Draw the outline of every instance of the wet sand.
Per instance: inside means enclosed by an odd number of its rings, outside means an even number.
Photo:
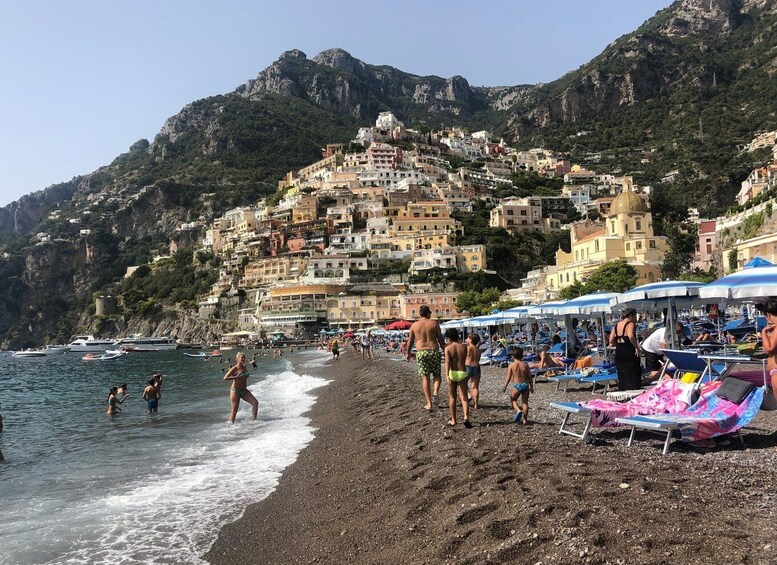
[[[765,564],[777,562],[775,503],[777,492],[777,412],[763,413],[744,431],[747,450],[732,439],[731,446],[702,451],[674,441],[669,455],[662,457],[663,438],[640,433],[633,448],[626,447],[628,432],[607,430],[596,434],[594,445],[558,433],[561,414],[547,406],[553,400],[582,400],[592,398],[589,388],[555,392],[554,385],[539,382],[530,400],[530,425],[514,424],[507,395],[501,392],[505,369],[485,369],[481,386],[481,408],[473,414],[473,429],[448,427],[447,390],[443,382],[439,409],[430,417],[426,414],[414,365],[383,357],[373,363],[362,361],[349,352],[338,361],[315,371],[333,381],[322,390],[310,416],[317,430],[315,439],[283,475],[277,489],[267,499],[248,507],[243,518],[224,527],[206,559],[215,565],[323,563],[331,564],[456,563],[602,564],[717,563]]]

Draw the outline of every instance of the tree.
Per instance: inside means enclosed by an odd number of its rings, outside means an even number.
[[[691,262],[695,251],[696,239],[695,235],[681,232],[676,224],[668,228],[667,233],[669,247],[668,251],[665,255],[662,265],[662,276],[666,279],[672,280],[677,279],[690,268]]]
[[[568,300],[573,299],[586,294],[586,285],[579,281],[577,279],[574,283],[561,289],[559,295],[561,299]]]
[[[477,316],[490,313],[495,305],[499,300],[502,292],[496,288],[488,288],[481,292],[473,291],[464,291],[458,294],[456,301],[456,305],[459,312],[467,311],[470,316]]]
[[[638,273],[634,267],[630,265],[624,260],[618,260],[607,262],[589,276],[584,285],[586,293],[601,291],[612,292],[624,292],[634,286],[638,278]]]

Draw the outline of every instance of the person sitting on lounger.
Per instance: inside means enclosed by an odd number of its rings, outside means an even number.
[[[549,348],[548,344],[541,347],[540,355],[540,359],[538,362],[534,362],[528,365],[531,369],[536,369],[563,368],[563,367],[549,352]]]

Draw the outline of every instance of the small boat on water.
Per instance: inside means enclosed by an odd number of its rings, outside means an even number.
[[[87,361],[103,361],[115,359],[121,357],[125,353],[115,351],[110,353],[107,352],[100,355],[96,355],[88,353],[82,357],[82,360]]]
[[[192,358],[206,358],[210,357],[210,355],[204,352],[199,352],[194,354],[192,353],[184,353],[185,356]]]
[[[23,350],[21,351],[17,351],[13,353],[13,357],[31,358],[34,357],[44,357],[47,355],[41,350]]]

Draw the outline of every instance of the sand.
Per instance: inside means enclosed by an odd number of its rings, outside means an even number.
[[[626,446],[628,432],[607,430],[596,434],[594,445],[558,433],[561,414],[547,406],[553,400],[582,400],[592,397],[589,389],[556,392],[553,385],[539,383],[531,401],[530,425],[515,425],[506,395],[501,392],[504,369],[488,369],[483,374],[481,407],[473,416],[474,428],[448,428],[447,391],[443,383],[439,409],[430,418],[424,410],[415,365],[384,357],[370,364],[348,353],[319,372],[333,381],[321,391],[311,416],[317,437],[282,476],[278,487],[269,497],[248,507],[242,519],[224,527],[206,559],[215,565],[323,563],[331,564],[460,563],[598,564],[721,563],[763,564],[777,562],[774,498],[777,494],[777,413],[762,413],[744,432],[747,449],[736,444],[702,451],[674,441],[669,455],[661,456],[663,439],[643,434],[631,449]]]

